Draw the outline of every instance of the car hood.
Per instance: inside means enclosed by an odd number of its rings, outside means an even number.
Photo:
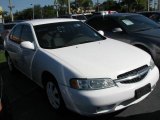
[[[150,63],[150,55],[143,51],[135,47],[119,41],[109,39],[101,41],[97,42],[94,42],[76,45],[67,47],[50,50],[45,51],[52,55],[50,56],[55,56],[59,58],[60,61],[63,61],[63,64],[69,64],[71,70],[73,67],[75,71],[75,68],[83,77],[90,78],[101,78],[108,77],[114,79],[116,79],[118,75],[137,68]]]

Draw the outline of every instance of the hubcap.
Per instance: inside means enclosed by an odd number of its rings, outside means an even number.
[[[53,107],[55,109],[59,109],[60,105],[60,100],[59,93],[57,89],[57,88],[53,82],[48,82],[46,87],[47,91],[48,98],[50,103]]]

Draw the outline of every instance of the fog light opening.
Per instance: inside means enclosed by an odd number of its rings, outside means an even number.
[[[113,109],[116,104],[112,104],[110,105],[99,107],[97,107],[97,113],[102,113],[109,112]]]

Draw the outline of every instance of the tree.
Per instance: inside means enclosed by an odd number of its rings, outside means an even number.
[[[39,5],[35,5],[34,8],[34,17],[35,19],[46,18],[52,18],[56,16],[56,12],[53,8],[53,6],[50,6],[52,5],[42,7]],[[28,8],[21,11],[18,11],[14,14],[15,20],[24,20],[33,19],[33,10],[32,8]]]
[[[116,12],[119,8],[119,6],[117,2],[113,0],[106,0],[106,2],[103,2],[102,7],[99,9],[104,10],[116,10]]]
[[[130,12],[140,11],[147,10],[147,0],[122,0],[121,6],[121,10],[123,11]]]
[[[80,12],[86,12],[84,11],[91,9],[89,8],[93,6],[93,4],[92,0],[75,0],[75,1],[71,3],[71,6],[73,10],[76,10],[76,12],[79,12],[78,10],[82,10]]]

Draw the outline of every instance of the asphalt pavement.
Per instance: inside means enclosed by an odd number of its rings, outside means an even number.
[[[7,63],[2,63],[4,64],[0,64],[0,72],[3,76],[4,86],[5,92],[7,96],[11,114],[13,120],[59,120],[63,119],[63,120],[67,119],[72,120],[94,120],[92,119],[99,120],[150,120],[160,120],[160,82],[158,82],[155,89],[146,99],[139,103],[129,107],[126,109],[122,111],[113,117],[111,113],[111,115],[106,115],[94,117],[86,117],[78,115],[70,111],[60,114],[56,114],[52,109],[47,100],[44,90],[37,85],[29,79],[19,72],[17,72],[13,74],[10,73],[6,64]]]

